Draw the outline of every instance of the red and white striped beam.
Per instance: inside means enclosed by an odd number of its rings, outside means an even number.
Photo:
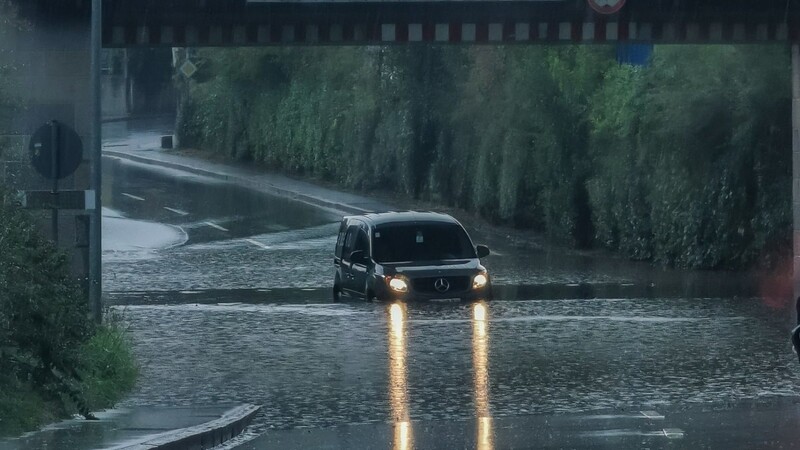
[[[707,23],[635,22],[550,22],[517,21],[513,22],[486,22],[372,23],[283,23],[197,26],[191,25],[165,25],[113,26],[104,30],[104,47],[166,46],[259,46],[282,45],[373,45],[417,43],[488,44],[539,43],[548,44],[571,43],[651,42],[656,44],[683,43],[772,43],[800,41],[800,27],[784,23],[736,23],[714,22]]]

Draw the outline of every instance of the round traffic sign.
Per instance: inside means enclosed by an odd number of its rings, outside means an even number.
[[[589,5],[596,11],[601,14],[613,14],[618,12],[625,4],[626,0],[588,0]]]
[[[74,173],[80,165],[83,158],[83,147],[81,139],[73,128],[52,120],[35,131],[30,141],[29,148],[32,164],[37,172],[49,179],[62,179]]]

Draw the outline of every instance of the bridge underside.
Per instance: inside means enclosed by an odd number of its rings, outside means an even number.
[[[353,45],[428,43],[512,43],[525,44],[636,42],[667,43],[747,43],[800,41],[800,5],[793,1],[779,0],[746,1],[740,0],[631,0],[615,15],[602,15],[592,9],[586,0],[516,1],[457,1],[353,2],[210,0],[104,0],[104,47],[165,46],[188,46]]]

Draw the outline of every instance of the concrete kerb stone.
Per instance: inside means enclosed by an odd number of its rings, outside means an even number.
[[[251,405],[242,405],[227,412],[218,419],[196,426],[159,434],[148,441],[121,447],[115,447],[114,450],[203,450],[217,446],[239,435],[261,408],[261,406]]]
[[[180,170],[224,181],[236,183],[253,189],[267,192],[279,196],[291,198],[295,200],[315,206],[337,210],[350,214],[363,214],[373,212],[373,211],[342,203],[329,201],[318,197],[312,196],[281,188],[271,184],[257,183],[252,182],[244,178],[227,174],[223,174],[189,165],[178,163],[137,155],[109,150],[104,150],[103,155],[105,156],[128,160],[140,163],[153,165]]]

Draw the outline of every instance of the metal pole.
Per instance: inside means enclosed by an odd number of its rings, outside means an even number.
[[[102,8],[102,0],[92,0],[91,25],[91,148],[91,188],[94,192],[95,203],[90,223],[89,252],[90,250],[89,261],[90,272],[89,281],[89,295],[92,313],[96,322],[100,323],[102,319],[102,203],[101,190],[102,186],[101,107],[101,87],[100,83]]]
[[[50,122],[51,136],[51,166],[52,188],[53,199],[56,200],[58,191],[58,178],[60,170],[59,165],[60,150],[59,146],[60,142],[59,137],[59,125],[57,121],[54,120]],[[51,211],[51,219],[52,235],[54,243],[58,248],[59,242],[58,217],[58,209],[54,207]]]

